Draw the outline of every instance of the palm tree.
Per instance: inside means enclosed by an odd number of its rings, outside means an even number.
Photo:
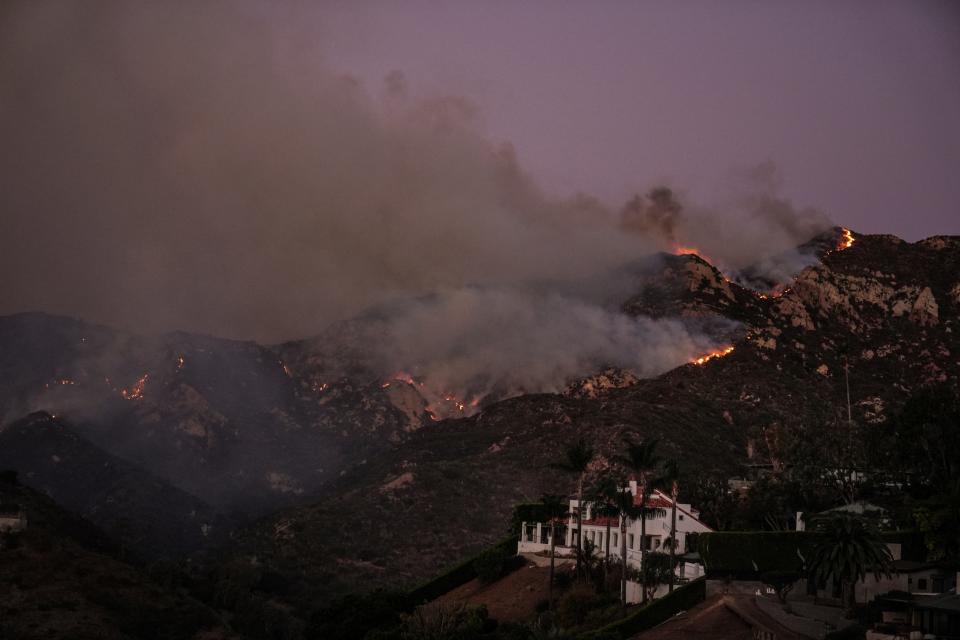
[[[637,476],[638,486],[638,501],[641,511],[641,528],[640,551],[642,568],[646,555],[645,543],[646,533],[646,520],[662,513],[662,509],[648,509],[647,503],[653,484],[651,476],[658,466],[661,460],[656,451],[658,440],[653,438],[636,444],[629,438],[624,438],[625,455],[619,457],[620,462]],[[643,589],[643,602],[646,602],[646,589]]]
[[[634,494],[628,489],[624,489],[616,493],[613,497],[613,504],[618,513],[620,521],[621,573],[620,598],[622,607],[626,607],[626,583],[628,563],[627,562],[626,532],[628,520],[637,518],[641,516],[640,508],[635,504]]]
[[[581,521],[583,509],[583,481],[588,467],[595,455],[594,449],[588,445],[584,439],[580,438],[577,442],[567,447],[564,451],[564,459],[550,465],[551,467],[577,476],[577,508],[576,512],[577,532],[577,571],[580,572],[583,540]]]
[[[594,510],[599,514],[605,517],[606,527],[604,545],[604,559],[603,580],[604,590],[606,590],[610,555],[611,529],[611,519],[620,515],[616,503],[616,498],[621,489],[613,478],[609,476],[603,476],[592,490]]]
[[[555,557],[556,519],[562,516],[566,511],[567,506],[563,497],[556,495],[546,494],[541,497],[541,503],[543,507],[544,517],[548,519],[550,524],[550,562],[548,596],[548,607],[551,611],[553,607],[553,591],[555,571]]]
[[[664,473],[661,479],[663,486],[669,485],[671,496],[671,525],[669,545],[670,567],[669,592],[672,593],[674,586],[676,565],[675,558],[675,554],[677,543],[676,531],[677,511],[677,502],[679,490],[679,469],[676,460],[668,460],[664,466]]]
[[[811,567],[811,577],[818,582],[837,581],[841,584],[842,596],[847,617],[853,617],[855,610],[855,584],[866,577],[867,572],[872,572],[877,580],[882,574],[889,578],[892,556],[877,530],[866,518],[849,513],[836,512],[814,519],[814,527],[821,537],[814,551]]]

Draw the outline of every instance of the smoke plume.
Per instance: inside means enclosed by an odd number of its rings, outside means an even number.
[[[773,195],[768,183],[720,209],[693,206],[669,189],[656,189],[621,208],[585,195],[563,200],[542,192],[522,168],[511,146],[488,141],[477,107],[461,96],[415,96],[401,71],[387,73],[382,87],[368,88],[331,67],[317,51],[323,35],[322,9],[307,5],[103,2],[7,2],[0,9],[0,206],[0,272],[6,274],[0,312],[35,310],[63,313],[141,331],[180,329],[268,342],[303,337],[389,300],[441,293],[432,305],[413,305],[389,328],[395,338],[381,356],[392,366],[410,366],[432,341],[437,367],[452,380],[469,377],[466,371],[527,372],[526,387],[549,388],[590,361],[629,364],[650,372],[684,360],[705,341],[671,325],[624,318],[589,295],[568,295],[568,283],[597,282],[639,256],[688,244],[730,266],[794,246],[824,221],[819,214],[796,210]]]

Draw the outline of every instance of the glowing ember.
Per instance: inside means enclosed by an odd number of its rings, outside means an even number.
[[[786,287],[782,288],[778,288],[766,293],[755,292],[755,294],[758,298],[766,300],[771,298],[775,299],[779,298],[790,291],[790,287]]]
[[[53,386],[70,386],[78,384],[74,380],[63,378],[65,379],[58,379],[53,382]],[[49,382],[43,386],[48,389],[52,386]]]
[[[695,359],[691,360],[691,363],[698,365],[702,365],[715,358],[726,356],[734,350],[734,346],[729,346],[719,350],[715,351]]]
[[[179,354],[178,359],[177,370],[182,370],[185,364],[185,360],[183,356]]]
[[[314,383],[313,388],[317,393],[322,392],[329,388],[329,384],[327,383],[318,384]]]
[[[138,379],[130,389],[121,389],[120,393],[123,398],[127,400],[142,399],[145,387],[150,374],[145,374],[140,378]]]
[[[854,243],[855,239],[850,229],[844,228],[842,230],[842,235],[838,243],[836,250],[839,251],[847,249],[851,247]]]
[[[284,372],[287,377],[292,378],[292,372],[290,368],[284,363],[281,360],[280,364]]]
[[[442,417],[447,418],[456,416],[465,412],[469,406],[472,409],[477,407],[480,401],[479,397],[473,399],[468,402],[465,402],[455,395],[449,392],[444,394],[440,399],[427,405],[426,410],[432,419],[438,420]]]
[[[400,371],[389,377],[393,380],[403,382],[409,385],[422,387],[424,386],[423,382],[417,382],[408,372]],[[389,382],[386,384],[389,385]]]

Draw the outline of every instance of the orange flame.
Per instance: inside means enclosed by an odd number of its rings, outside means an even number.
[[[855,243],[855,239],[850,229],[844,228],[842,230],[842,235],[838,243],[836,250],[841,251],[849,248]]]
[[[734,350],[734,346],[729,346],[722,349],[714,351],[692,360],[690,362],[697,365],[702,365],[715,358],[726,356]]]
[[[699,257],[705,261],[712,264],[712,260],[711,260],[706,256],[698,248],[685,246],[676,246],[673,251],[674,255],[695,255]]]
[[[414,386],[424,386],[423,382],[418,382],[408,373],[403,371],[399,371],[390,376],[391,380],[403,382],[409,385]],[[389,381],[383,386],[389,386]]]
[[[183,356],[179,355],[178,357],[177,370],[182,370],[185,364],[185,360]]]
[[[140,378],[138,379],[130,389],[121,389],[120,393],[123,398],[127,400],[142,399],[146,383],[149,377],[149,374],[145,374]]]

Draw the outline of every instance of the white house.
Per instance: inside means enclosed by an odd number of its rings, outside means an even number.
[[[626,526],[626,552],[628,565],[639,569],[641,550],[669,552],[673,501],[670,496],[657,489],[647,498],[647,507],[663,509],[655,517],[646,519],[645,536],[641,541],[641,523],[639,519],[629,519]],[[683,581],[703,576],[703,567],[699,564],[684,561],[679,557],[687,551],[687,536],[691,533],[711,532],[710,528],[699,520],[699,512],[689,504],[676,502],[676,556],[678,560],[677,575]],[[606,534],[608,522],[610,526],[609,555],[619,560],[621,551],[620,520],[618,516],[610,517],[596,514],[591,503],[584,501],[584,508],[582,526],[584,540],[592,544],[600,555],[606,555]],[[523,522],[517,553],[550,553],[550,523]],[[568,517],[555,523],[557,532],[556,555],[568,557],[576,555],[576,548],[579,536],[575,514],[578,506],[577,499],[570,499]],[[634,496],[635,504],[639,505],[637,481],[630,481],[629,489]]]
[[[0,504],[0,532],[20,531],[26,529],[27,523],[26,514],[18,505]]]

